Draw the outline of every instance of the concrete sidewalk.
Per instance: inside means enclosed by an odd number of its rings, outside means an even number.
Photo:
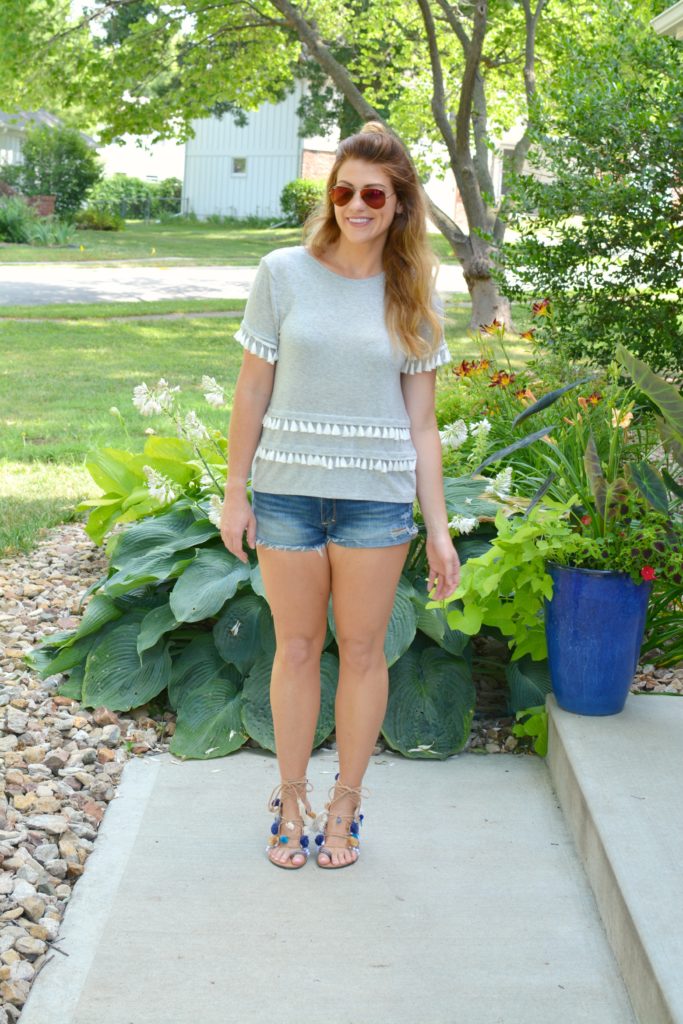
[[[278,775],[274,757],[247,749],[227,758],[181,763],[168,754],[127,763],[117,798],[108,807],[95,847],[68,906],[54,953],[33,984],[19,1024],[298,1024],[309,1019],[346,1024],[633,1024],[635,1017],[572,840],[553,791],[546,762],[535,757],[462,754],[443,762],[410,761],[387,754],[373,758],[368,772],[362,856],[357,866],[326,873],[311,860],[301,871],[286,872],[269,865],[264,853],[270,820],[265,804]],[[319,751],[310,763],[315,808],[319,810],[336,771],[336,755]]]
[[[0,264],[0,305],[42,305],[77,302],[108,302],[142,300],[151,301],[167,299],[246,299],[257,267],[209,266],[138,266],[90,267],[77,264]],[[440,267],[437,286],[442,294],[467,291],[461,268],[453,264]]]

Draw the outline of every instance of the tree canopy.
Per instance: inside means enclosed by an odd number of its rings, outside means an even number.
[[[578,53],[590,49],[596,39],[610,39],[616,9],[628,8],[643,30],[652,33],[647,20],[666,6],[666,0],[460,0],[346,0],[334,5],[315,0],[83,0],[83,13],[76,17],[68,0],[5,0],[0,8],[0,30],[8,39],[0,72],[2,105],[35,105],[59,97],[66,107],[79,104],[100,127],[104,142],[126,132],[183,138],[192,133],[192,121],[215,110],[248,111],[283,97],[298,78],[312,83],[303,110],[306,129],[340,123],[345,131],[372,117],[386,121],[412,148],[421,171],[453,169],[469,228],[462,230],[448,213],[431,206],[431,215],[461,262],[473,300],[473,324],[497,317],[509,322],[509,307],[490,275],[506,233],[507,204],[494,195],[490,156],[505,130],[518,123],[522,130],[510,162],[520,171],[528,154],[535,106],[551,85],[569,38]]]

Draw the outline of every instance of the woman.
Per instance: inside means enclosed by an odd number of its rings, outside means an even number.
[[[438,600],[450,595],[458,585],[459,563],[449,532],[442,485],[441,446],[434,412],[435,368],[450,359],[434,304],[434,258],[426,243],[425,206],[417,174],[403,145],[380,124],[370,123],[340,144],[330,176],[324,210],[306,226],[307,246],[276,250],[261,260],[237,338],[245,349],[230,422],[228,475],[220,531],[227,549],[246,562],[242,536],[257,553],[277,638],[270,693],[281,782],[268,804],[276,814],[268,854],[273,864],[290,870],[304,866],[309,853],[303,815],[311,816],[306,773],[320,706],[320,659],[326,633],[328,599],[332,596],[340,666],[335,711],[339,772],[317,837],[319,866],[334,869],[354,864],[359,854],[361,784],[385,714],[389,687],[383,642],[410,541],[417,531],[411,514],[416,491],[427,530],[428,582]],[[245,486],[252,476],[252,505]]]

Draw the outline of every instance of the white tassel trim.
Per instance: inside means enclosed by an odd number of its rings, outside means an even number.
[[[328,423],[324,423],[317,421],[306,421],[289,418],[277,417],[267,414],[263,420],[263,426],[267,428],[345,437],[367,437],[400,440],[411,440],[411,434],[409,428],[392,427],[373,425],[363,425]]]
[[[250,334],[240,327],[234,336],[239,343],[249,352],[264,359],[270,364],[274,364],[277,359],[277,352],[274,348]]]
[[[333,456],[295,452],[284,452],[258,446],[254,456],[265,460],[289,464],[295,463],[332,469],[337,468],[355,468],[385,472],[414,470],[416,465],[416,458],[400,459],[382,459],[362,457]]]
[[[421,372],[429,371],[447,363],[452,359],[449,351],[442,347],[436,353],[421,360],[417,360],[409,359],[404,365],[401,372],[410,375]]]

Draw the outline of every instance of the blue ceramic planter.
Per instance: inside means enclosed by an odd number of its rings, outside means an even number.
[[[636,583],[626,573],[575,568],[549,564],[548,571],[553,581],[553,597],[546,604],[546,631],[552,688],[559,706],[568,711],[584,715],[612,715],[623,709],[637,665],[642,641],[651,586],[650,582]]]

